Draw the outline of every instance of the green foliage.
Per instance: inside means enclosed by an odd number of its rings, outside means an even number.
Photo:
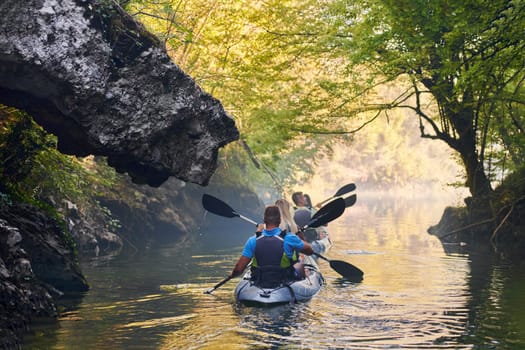
[[[12,108],[0,106],[0,160],[0,191],[5,198],[13,197],[18,200],[30,203],[46,210],[58,220],[61,216],[56,210],[64,205],[65,200],[71,201],[84,210],[102,210],[99,204],[94,198],[102,193],[106,193],[117,184],[118,178],[114,170],[106,165],[89,158],[83,160],[75,157],[61,154],[56,148],[57,141],[55,136],[47,133],[33,121],[31,117],[24,113]],[[118,227],[118,223],[113,221],[112,226]],[[109,214],[108,221],[114,220]]]
[[[0,135],[0,159],[2,159],[1,170],[3,180],[2,183],[4,186],[15,185],[20,181],[27,177],[35,165],[35,159],[42,148],[52,145],[53,141],[46,137],[45,133],[39,128],[36,128],[34,123],[30,117],[22,113],[4,108],[1,111],[3,119],[2,126],[3,131]]]
[[[38,201],[39,198],[45,198],[52,194],[64,198],[71,199],[79,197],[82,193],[80,188],[86,185],[86,179],[81,177],[82,168],[73,158],[62,155],[56,149],[56,138],[46,132],[33,121],[31,117],[24,113],[16,112],[16,117],[13,118],[11,123],[6,125],[6,133],[2,135],[4,140],[1,150],[2,167],[1,171],[2,183],[6,188],[5,189],[27,200]]]
[[[104,206],[103,207],[97,199],[96,203],[99,207],[101,211],[106,217],[108,220],[107,224],[110,231],[114,232],[121,228],[122,226],[119,220],[114,218],[112,213],[110,209]]]
[[[294,117],[294,112],[286,110],[275,110],[263,108],[257,111],[254,111],[253,116],[248,127],[252,132],[246,135],[247,142],[252,145],[252,150],[257,153],[259,157],[270,158],[281,151],[282,143],[290,141],[293,136],[288,124]]]
[[[464,2],[413,0],[402,1],[370,0],[363,2],[336,0],[321,2],[311,0],[210,2],[202,0],[129,1],[127,9],[164,41],[174,60],[202,86],[220,100],[234,117],[244,139],[258,158],[280,174],[309,174],[308,167],[317,164],[319,152],[307,152],[308,161],[304,162],[294,150],[302,151],[305,141],[320,152],[334,139],[322,135],[350,134],[393,109],[408,109],[420,123],[420,136],[441,140],[458,152],[465,166],[467,182],[473,191],[485,177],[484,170],[490,175],[507,173],[523,160],[523,49],[524,5],[518,1],[471,0]],[[399,173],[385,164],[384,174]],[[384,88],[389,81],[396,89]]]
[[[55,180],[67,179],[70,174],[63,174],[62,179],[50,176],[48,162],[51,158],[46,156],[45,150],[56,148],[56,139],[37,126],[29,115],[15,109],[0,105],[0,201],[8,205],[12,205],[12,199],[24,201],[47,211],[50,216],[54,218],[61,227],[66,243],[75,251],[76,245],[65,224],[55,208],[41,196],[44,182],[55,184]],[[43,180],[35,181],[35,176]]]
[[[510,206],[519,201],[523,201],[525,194],[525,167],[521,165],[521,167],[511,174],[504,179],[501,184],[496,190],[496,195],[495,197],[497,204],[498,209],[506,206]]]
[[[409,108],[416,111],[421,121],[421,136],[438,139],[445,142],[462,156],[467,175],[467,182],[473,194],[484,185],[483,168],[490,173],[495,170],[501,171],[502,162],[492,160],[505,159],[509,168],[511,161],[507,154],[512,153],[512,158],[521,161],[523,150],[523,128],[515,133],[508,133],[511,123],[522,125],[519,110],[523,108],[523,84],[525,73],[522,54],[524,39],[521,29],[525,26],[524,5],[519,1],[494,1],[474,0],[463,2],[435,1],[407,1],[373,0],[361,3],[351,3],[347,1],[336,1],[332,2],[331,18],[338,31],[332,42],[334,48],[349,59],[348,71],[356,67],[364,67],[371,82],[361,86],[355,91],[365,91],[384,80],[403,82],[398,79],[408,77],[407,91],[375,109]],[[349,99],[362,96],[350,94]]]
[[[329,53],[320,52],[312,43],[315,38],[318,2],[314,1],[236,1],[212,2],[201,0],[169,1],[160,3],[153,1],[131,1],[126,9],[164,41],[175,62],[209,92],[221,100],[225,107],[234,117],[242,137],[253,151],[256,158],[271,170],[283,171],[277,166],[283,157],[293,146],[296,139],[302,140],[305,134],[319,129],[321,124],[310,117],[315,114],[318,119],[323,117],[324,111],[336,102],[329,100],[327,91],[335,91],[334,66],[328,62]],[[328,142],[328,138],[322,137],[318,138],[310,136],[309,143],[315,143],[319,149]],[[323,118],[324,129],[339,122],[338,118]],[[301,16],[299,22],[296,16]]]

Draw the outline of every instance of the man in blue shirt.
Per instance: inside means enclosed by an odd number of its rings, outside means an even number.
[[[312,246],[308,243],[303,241],[296,235],[289,233],[283,235],[279,227],[281,221],[279,207],[272,205],[265,207],[264,218],[264,224],[259,224],[257,230],[256,235],[249,238],[244,247],[242,254],[230,275],[232,277],[239,276],[252,261],[252,275],[255,270],[275,269],[285,271],[293,266],[296,270],[295,277],[304,277],[304,272],[302,268],[302,263],[298,262],[298,254],[303,253],[309,255],[313,253]]]

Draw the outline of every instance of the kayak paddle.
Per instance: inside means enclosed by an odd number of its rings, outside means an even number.
[[[324,200],[316,205],[316,207],[318,207],[334,198],[339,197],[356,189],[356,185],[354,183],[350,183],[346,185],[345,185],[338,189],[338,191],[332,196]]]
[[[346,207],[346,201],[342,198],[337,198],[318,210],[314,215],[302,229],[310,227],[314,228],[325,225],[342,215]],[[238,217],[257,226],[256,222],[238,213],[234,210],[226,203],[219,199],[205,193],[202,198],[202,203],[205,210],[220,216],[231,218]],[[363,272],[358,268],[350,264],[343,261],[331,261],[321,255],[314,252],[315,255],[325,260],[330,262],[330,267],[347,279],[353,281],[362,280]],[[230,275],[204,293],[209,294],[230,280]],[[347,202],[351,203],[352,199]],[[354,195],[347,198],[354,197]]]
[[[316,227],[322,226],[342,215],[345,209],[345,200],[338,198],[324,206],[318,211],[315,214],[305,226],[304,228],[311,227],[315,228]],[[204,194],[202,198],[202,203],[205,210],[217,215],[230,218],[238,217],[257,226],[257,222],[238,213],[226,203],[216,197],[206,194]]]
[[[248,218],[243,216],[230,207],[228,204],[217,198],[207,194],[202,195],[202,204],[205,210],[217,215],[230,218],[238,217],[247,221],[255,225],[259,224],[258,223]]]
[[[303,232],[308,227],[317,227],[322,226],[342,215],[346,207],[353,205],[356,201],[356,194],[348,197],[346,199],[338,198],[330,202],[319,210],[311,219],[309,223],[302,228]],[[330,260],[320,254],[314,252],[313,254],[329,262],[331,268],[350,281],[355,282],[360,282],[363,278],[363,273],[360,269],[353,265],[344,261],[334,260]]]
[[[336,260],[331,260],[315,252],[313,254],[324,260],[328,261],[332,269],[337,272],[342,276],[352,282],[358,282],[362,281],[364,274],[362,270],[351,264],[344,261]]]
[[[345,207],[345,202],[342,198],[338,198],[324,206],[315,213],[307,224],[302,228],[303,230],[309,227],[313,227],[314,228],[325,225],[329,222],[334,220],[343,214]]]

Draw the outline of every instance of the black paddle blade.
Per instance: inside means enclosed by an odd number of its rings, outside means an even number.
[[[349,196],[344,199],[345,205],[346,209],[347,208],[354,205],[355,204],[357,199],[357,195],[356,194],[352,194],[354,195]]]
[[[318,212],[314,215],[306,226],[315,228],[316,227],[322,226],[335,219],[342,215],[345,209],[345,201],[341,198],[337,198],[321,208]]]
[[[336,197],[341,196],[356,189],[356,185],[354,183],[350,183],[340,188],[333,197]]]
[[[336,260],[330,260],[330,267],[337,272],[346,279],[352,282],[358,282],[362,281],[364,274],[362,270],[351,264],[344,261]]]
[[[234,211],[230,206],[221,200],[217,198],[207,194],[203,194],[202,199],[202,204],[205,210],[217,215],[230,218],[237,217],[240,215]]]

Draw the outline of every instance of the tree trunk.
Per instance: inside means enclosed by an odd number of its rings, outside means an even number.
[[[448,144],[459,153],[466,171],[466,185],[469,189],[472,196],[475,199],[484,197],[493,192],[491,185],[483,167],[483,163],[480,159],[479,153],[477,149],[475,121],[475,114],[468,102],[462,105],[458,104],[447,106],[445,118],[449,120],[453,127],[457,136],[448,138]],[[464,100],[470,101],[468,94],[464,94]],[[452,136],[450,133],[446,136]],[[459,111],[455,113],[452,111]]]
[[[466,172],[466,184],[470,191],[471,195],[475,198],[483,197],[491,193],[492,189],[488,178],[484,171],[483,166],[479,160],[477,155],[475,151],[466,147],[463,148],[459,147],[458,151],[464,164]]]

